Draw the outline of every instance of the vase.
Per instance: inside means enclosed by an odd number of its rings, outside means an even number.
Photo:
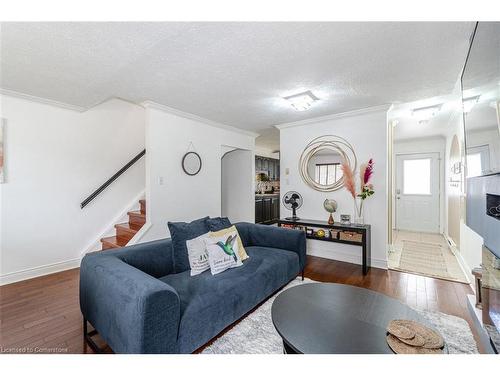
[[[364,200],[360,198],[356,198],[355,200],[354,198],[354,223],[360,225],[364,224],[364,215],[363,206]]]

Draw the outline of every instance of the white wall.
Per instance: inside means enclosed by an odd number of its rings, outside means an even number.
[[[443,233],[445,222],[445,188],[444,184],[445,172],[445,148],[446,142],[444,137],[432,137],[428,138],[407,139],[394,142],[393,151],[393,161],[394,165],[393,168],[395,181],[397,181],[396,155],[422,153],[439,153],[439,179],[440,201],[440,233]],[[394,202],[393,207],[393,228],[395,228],[396,221],[395,214],[396,205]],[[396,189],[396,184],[394,184],[393,189]],[[396,196],[394,191],[392,197]]]
[[[1,99],[1,117],[6,118],[5,140],[6,152],[6,183],[2,186],[1,229],[2,235],[1,282],[5,283],[78,266],[81,254],[93,243],[113,218],[145,188],[144,160],[138,162],[84,209],[80,209],[80,202],[144,148],[144,108],[119,100],[110,100],[82,113],[49,105],[3,95]]]
[[[254,155],[251,151],[238,149],[224,154],[222,158],[222,164],[221,209],[221,215],[226,216],[234,223],[241,221],[246,221],[255,222],[255,205],[254,200],[248,199],[249,196],[253,197],[254,193],[254,180],[253,176],[254,164]]]
[[[304,201],[303,205],[298,212],[299,217],[327,221],[328,214],[323,207],[323,203],[326,198],[333,198],[338,202],[337,221],[340,214],[344,213],[353,215],[354,205],[352,198],[345,189],[329,193],[325,193],[314,190],[304,183],[300,176],[298,169],[300,156],[304,148],[312,138],[324,135],[335,135],[343,137],[353,145],[359,162],[366,162],[372,157],[375,163],[373,180],[375,195],[369,198],[365,203],[365,222],[372,225],[372,267],[387,268],[387,128],[386,110],[380,110],[376,112],[359,113],[335,117],[317,122],[310,121],[298,126],[280,126],[281,178],[281,192],[285,193],[290,190],[295,190],[302,194]],[[308,240],[308,254],[361,264],[361,248],[356,246]],[[280,212],[282,217],[289,215],[289,211],[282,207]],[[287,167],[291,174],[285,175]]]
[[[255,136],[236,129],[222,128],[194,118],[189,118],[163,110],[161,106],[151,104],[146,107],[146,198],[148,202],[147,221],[151,227],[141,241],[164,238],[169,236],[167,221],[190,221],[205,216],[221,216],[221,167],[222,147],[227,146],[251,151],[252,167],[249,173],[249,182],[254,180],[254,154]],[[194,176],[189,176],[184,173],[181,167],[181,159],[190,146],[191,141],[195,151],[200,154],[203,165],[200,173]],[[253,190],[251,190],[246,203],[254,205]],[[254,215],[247,217],[246,221],[254,221]],[[163,178],[163,185],[159,180]],[[250,189],[254,189],[251,183]]]

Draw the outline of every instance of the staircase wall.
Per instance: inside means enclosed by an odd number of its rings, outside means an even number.
[[[84,209],[80,209],[80,202],[84,199],[145,147],[145,112],[143,107],[116,99],[110,100],[82,113],[30,100],[1,95],[1,117],[6,119],[4,132],[6,182],[1,186],[1,247],[0,282],[3,284],[79,266],[81,253],[86,251],[94,239],[98,239],[108,224],[145,189],[145,162],[144,157],[128,170]]]

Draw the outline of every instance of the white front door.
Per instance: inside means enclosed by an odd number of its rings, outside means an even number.
[[[439,157],[439,153],[430,153],[426,154],[405,154],[396,156],[396,192],[395,196],[396,200],[396,229],[424,232],[430,232],[439,233],[440,213],[440,201],[439,192],[440,188]]]

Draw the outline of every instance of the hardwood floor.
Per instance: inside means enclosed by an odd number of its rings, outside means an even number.
[[[79,268],[0,287],[0,352],[57,353],[93,353],[84,343],[82,336],[83,330],[78,298]],[[398,299],[413,307],[421,309],[436,310],[463,318],[473,327],[472,321],[467,309],[466,295],[473,293],[468,285],[394,271],[388,271],[372,268],[367,276],[362,277],[361,266],[309,256],[305,273],[305,277],[318,281],[348,284],[366,288],[377,291]]]

